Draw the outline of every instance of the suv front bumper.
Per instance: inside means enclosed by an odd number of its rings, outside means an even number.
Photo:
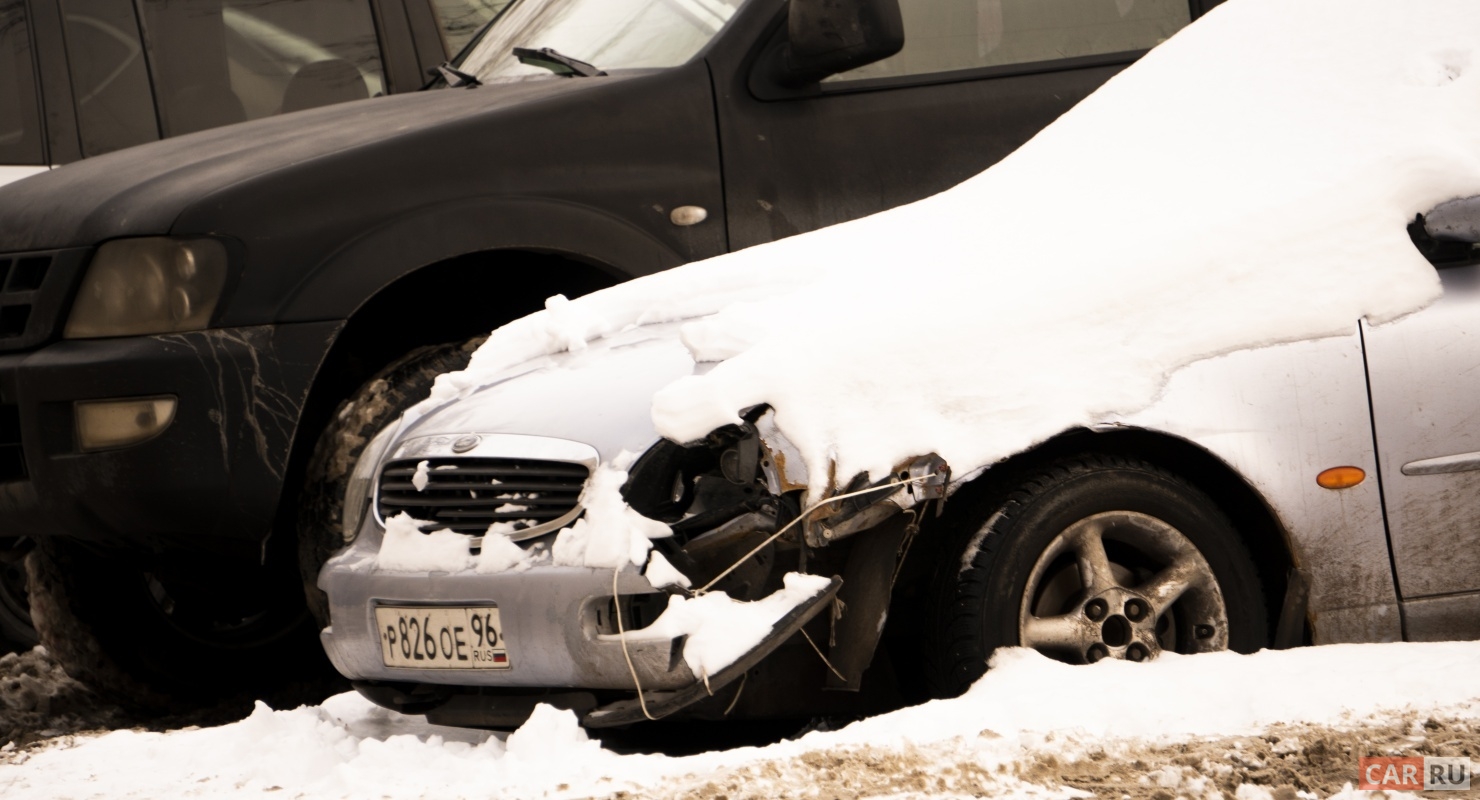
[[[318,367],[343,323],[338,321],[231,328],[155,336],[57,342],[34,351],[0,356],[0,440],[13,456],[0,479],[0,526],[10,535],[59,535],[128,548],[259,552],[276,510],[300,415]],[[126,448],[82,453],[75,439],[74,402],[172,395],[179,403],[172,423],[154,438]]]

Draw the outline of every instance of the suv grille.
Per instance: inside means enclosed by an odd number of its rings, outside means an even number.
[[[428,458],[427,486],[419,492],[412,481],[421,460],[402,460],[387,464],[380,477],[377,508],[382,520],[403,512],[427,523],[420,527],[425,532],[446,529],[470,535],[484,535],[492,525],[500,524],[494,533],[501,533],[517,541],[537,536],[570,523],[580,513],[579,498],[589,473],[586,465],[561,461],[491,458]]]
[[[43,344],[55,334],[62,311],[62,302],[69,291],[87,251],[79,249],[37,253],[0,254],[0,351],[17,350]]]

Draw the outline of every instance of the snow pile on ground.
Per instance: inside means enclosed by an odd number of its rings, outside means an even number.
[[[118,731],[0,752],[0,794],[9,800],[52,798],[260,797],[266,791],[302,798],[543,797],[733,797],[1042,797],[1082,796],[1071,785],[1136,798],[1196,796],[1228,786],[1243,800],[1294,800],[1294,789],[1308,788],[1325,797],[1356,781],[1358,756],[1428,754],[1480,756],[1480,643],[1333,645],[1259,654],[1168,655],[1146,664],[1108,660],[1089,667],[1068,667],[1023,649],[1000,652],[993,669],[962,698],[931,703],[778,744],[681,758],[616,754],[587,739],[570,713],[543,708],[506,742],[485,732],[440,728],[372,706],[355,695],[340,695],[321,706],[274,712],[260,706],[249,718],[226,726],[161,733]]]
[[[693,597],[671,596],[663,613],[648,627],[625,633],[626,641],[664,641],[688,636],[683,648],[684,659],[692,674],[702,679],[716,674],[762,642],[771,631],[773,625],[793,609],[801,606],[824,590],[832,582],[827,577],[788,572],[783,578],[783,588],[762,599],[752,602],[737,601],[721,592],[713,592]],[[602,635],[602,640],[619,641],[622,635]]]
[[[0,654],[0,746],[10,742],[27,743],[33,739],[117,725],[126,719],[121,709],[104,704],[86,687],[69,677],[59,665],[52,661],[42,646],[26,652]]]
[[[815,481],[883,471],[907,457],[936,451],[963,475],[1068,428],[1151,404],[1173,370],[1197,360],[1237,349],[1349,332],[1360,317],[1379,323],[1418,309],[1438,295],[1438,279],[1408,240],[1404,225],[1439,202],[1480,192],[1480,59],[1470,32],[1480,27],[1480,6],[1468,0],[1238,0],[1224,5],[1161,45],[994,168],[940,195],[872,217],[670,271],[550,308],[494,333],[465,372],[440,380],[431,402],[440,402],[497,379],[514,365],[634,324],[714,315],[688,324],[683,337],[697,359],[721,362],[705,374],[681,379],[656,395],[653,415],[661,433],[680,442],[694,440],[756,403],[770,403],[783,433],[800,448]]]

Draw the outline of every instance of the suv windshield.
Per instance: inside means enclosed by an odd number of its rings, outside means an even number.
[[[491,25],[457,67],[484,82],[552,75],[547,69],[522,63],[512,54],[513,48],[550,48],[566,56],[590,63],[600,70],[673,67],[686,62],[717,34],[744,0],[516,0]]]

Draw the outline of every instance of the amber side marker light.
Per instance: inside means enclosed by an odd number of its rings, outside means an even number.
[[[1317,482],[1321,487],[1329,489],[1341,489],[1353,487],[1361,483],[1365,478],[1365,472],[1360,468],[1349,466],[1342,466],[1323,470],[1317,477]]]

